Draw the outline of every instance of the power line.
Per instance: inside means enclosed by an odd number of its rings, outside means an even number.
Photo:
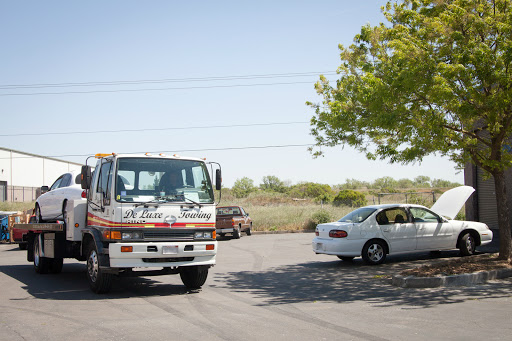
[[[169,151],[151,151],[127,152],[115,153],[118,154],[127,154],[131,155],[136,154],[146,154],[144,153],[156,154],[163,153],[168,154],[172,154],[186,152],[193,152],[216,151],[243,150],[254,149],[263,149],[280,148],[303,147],[307,147],[314,146],[314,144],[290,144],[286,145],[277,145],[257,146],[235,147],[212,148],[196,149],[188,149]],[[96,154],[67,154],[65,155],[48,155],[44,156],[42,155],[39,157],[46,158],[52,158],[75,157],[91,157]],[[12,157],[12,159],[35,158],[38,156],[21,156],[19,157]],[[2,159],[11,159],[11,157],[3,157]]]
[[[100,86],[125,85],[157,83],[189,82],[223,81],[230,80],[251,79],[274,78],[286,78],[295,77],[314,76],[322,74],[325,75],[333,75],[337,73],[332,71],[325,72],[308,72],[294,73],[272,74],[250,75],[224,76],[202,77],[196,77],[168,79],[133,80],[104,81],[84,82],[54,83],[17,84],[0,85],[0,89],[18,89],[37,88],[60,87],[77,87]]]
[[[265,83],[246,84],[224,85],[195,86],[187,87],[152,88],[136,89],[101,90],[81,91],[46,92],[20,93],[10,93],[0,94],[0,96],[4,97],[9,96],[23,96],[46,95],[55,95],[78,94],[108,93],[134,92],[153,91],[187,90],[198,89],[226,88],[243,87],[268,86],[282,85],[305,84],[312,84],[312,81],[300,81],[296,82],[287,82]]]
[[[146,131],[155,131],[178,130],[205,129],[223,128],[246,127],[261,126],[282,125],[303,124],[310,123],[306,121],[297,121],[295,122],[283,122],[265,123],[243,124],[227,125],[205,126],[179,127],[156,128],[138,129],[126,129],[114,130],[92,131],[57,132],[30,133],[8,134],[0,134],[0,137],[34,136],[62,135],[90,134],[109,133],[139,132]]]

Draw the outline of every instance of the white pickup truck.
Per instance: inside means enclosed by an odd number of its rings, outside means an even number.
[[[27,259],[33,262],[36,273],[56,273],[61,272],[64,258],[73,258],[87,262],[87,278],[93,292],[104,293],[110,290],[113,276],[142,276],[168,274],[179,274],[185,286],[189,288],[199,288],[205,283],[209,268],[215,264],[217,248],[215,225],[215,213],[214,190],[206,162],[202,159],[162,155],[120,155],[114,154],[98,154],[94,173],[91,166],[83,166],[77,181],[87,192],[87,200],[71,200],[67,202],[63,221],[28,224],[18,224],[17,228],[28,229]],[[215,171],[215,188],[221,190],[220,164],[210,163],[210,169]]]

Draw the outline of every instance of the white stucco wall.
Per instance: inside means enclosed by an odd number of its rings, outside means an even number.
[[[0,181],[6,181],[9,186],[38,187],[45,185],[50,186],[61,174],[71,171],[80,171],[81,165],[62,160],[50,159],[44,157],[12,150],[0,149]]]

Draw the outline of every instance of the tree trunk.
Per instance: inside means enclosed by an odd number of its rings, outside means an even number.
[[[512,250],[512,246],[511,227],[510,223],[507,199],[505,176],[503,171],[492,174],[495,181],[495,188],[497,207],[499,230],[499,239],[500,243],[499,248],[499,259],[507,259],[511,262]]]

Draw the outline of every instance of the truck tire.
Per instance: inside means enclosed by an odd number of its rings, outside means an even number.
[[[39,238],[37,235],[34,240],[33,246],[34,254],[34,260],[33,260],[35,272],[40,274],[44,274],[48,273],[50,266],[50,259],[43,257],[40,256],[40,245]]]
[[[233,233],[233,238],[238,239],[242,238],[241,237],[241,232],[240,227],[236,227],[238,228],[234,228]]]
[[[208,275],[208,266],[188,266],[186,267],[182,267],[180,271],[180,276],[183,283],[188,289],[198,289],[202,287],[206,280]]]
[[[96,246],[92,241],[88,246],[87,257],[87,266],[86,273],[87,277],[91,290],[95,293],[100,294],[109,292],[111,288],[113,275],[108,273],[104,273],[101,269],[99,263],[99,257]]]
[[[54,259],[49,259],[50,263],[49,268],[50,273],[56,274],[61,273],[63,266],[63,258],[52,258]]]
[[[252,222],[249,227],[246,231],[247,236],[251,236],[252,232]]]

